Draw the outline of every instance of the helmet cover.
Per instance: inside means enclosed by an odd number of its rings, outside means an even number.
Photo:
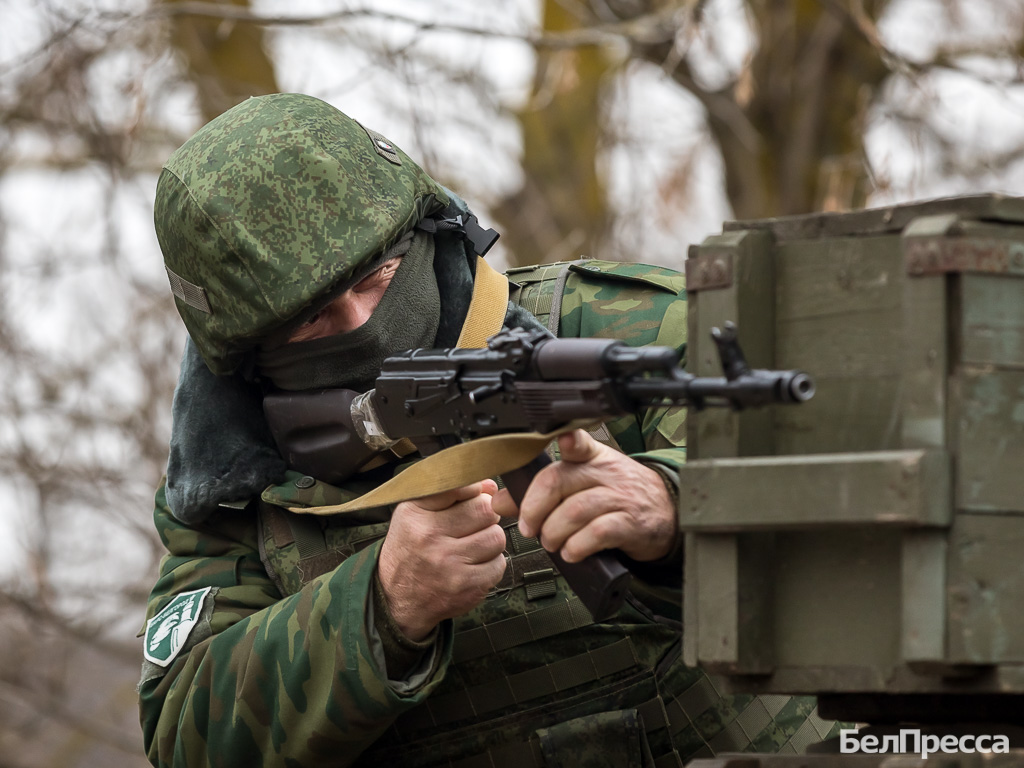
[[[300,320],[317,301],[341,289],[367,263],[422,219],[450,202],[445,190],[397,147],[321,100],[298,94],[276,94],[248,99],[205,125],[169,158],[158,180],[154,215],[157,234],[179,313],[208,367],[216,374],[232,374],[250,351],[272,332]]]

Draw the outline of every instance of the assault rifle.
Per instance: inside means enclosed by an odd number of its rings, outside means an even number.
[[[507,330],[492,337],[484,349],[414,350],[386,359],[374,389],[361,395],[347,390],[271,394],[265,400],[265,411],[281,452],[290,467],[330,482],[341,482],[403,438],[408,438],[424,456],[463,441],[513,432],[549,432],[578,420],[601,421],[659,406],[684,405],[689,407],[726,406],[737,410],[777,403],[802,403],[814,395],[814,382],[802,371],[750,370],[739,346],[735,326],[712,330],[725,377],[700,378],[681,370],[677,351],[668,347],[632,347],[620,341],[604,339],[556,339],[545,331]],[[596,620],[605,619],[621,607],[631,575],[609,550],[575,563],[566,563],[557,552],[548,554]],[[531,479],[552,460],[543,452],[526,465],[501,477],[517,504],[521,503]]]

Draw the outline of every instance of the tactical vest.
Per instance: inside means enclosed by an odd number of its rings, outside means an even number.
[[[680,607],[644,586],[643,573],[659,567],[638,565],[637,589],[614,619],[596,625],[535,539],[523,539],[513,520],[505,526],[507,567],[503,579],[474,611],[455,620],[453,662],[439,688],[424,704],[400,717],[363,757],[358,764],[471,768],[579,765],[586,754],[600,755],[608,766],[682,766],[691,759],[728,751],[796,751],[824,737],[832,726],[815,715],[813,699],[770,696],[721,695],[710,677],[681,663]],[[284,507],[338,504],[355,498],[391,476],[395,467],[381,467],[340,488],[291,472],[287,483],[264,492],[260,513],[262,559],[283,596],[291,595],[356,552],[382,539],[388,529],[389,508],[329,518],[290,514]],[[666,276],[666,270],[600,262],[575,262],[509,270],[511,298],[557,333],[564,318],[562,300],[568,290],[634,289],[677,293],[679,278]],[[631,452],[643,450],[635,423],[612,424]],[[669,581],[680,577],[677,563],[667,575]]]

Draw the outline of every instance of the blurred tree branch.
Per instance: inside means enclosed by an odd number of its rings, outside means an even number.
[[[342,22],[367,19],[407,26],[419,32],[452,32],[468,36],[521,41],[537,49],[562,49],[605,45],[624,39],[657,40],[665,33],[665,24],[660,14],[640,15],[633,19],[564,28],[546,27],[541,31],[508,31],[497,28],[469,25],[446,21],[424,21],[410,16],[392,13],[371,8],[351,8],[321,13],[297,15],[266,15],[245,8],[228,6],[219,3],[164,0],[164,4],[150,9],[146,14],[151,17],[191,16],[230,21],[240,21],[262,26],[283,27],[333,25]]]
[[[253,22],[248,0],[225,0],[219,3],[187,3],[200,7],[197,12],[180,13],[179,3],[172,0],[162,0],[150,13],[164,10],[171,21],[171,42],[185,60],[189,77],[197,88],[203,115],[207,122],[247,97],[278,92],[273,66],[266,52],[263,30]]]
[[[0,702],[23,707],[28,707],[36,717],[56,720],[81,732],[91,739],[114,748],[120,752],[136,757],[140,752],[140,744],[138,739],[127,733],[119,726],[101,721],[65,704],[61,695],[49,695],[27,686],[16,685],[0,680]]]

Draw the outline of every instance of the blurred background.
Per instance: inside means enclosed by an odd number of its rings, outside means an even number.
[[[504,233],[493,260],[503,266],[590,256],[682,267],[688,245],[720,230],[722,220],[838,210],[974,191],[1024,192],[1024,0],[390,0],[237,0],[229,2],[138,0],[0,0],[0,767],[145,765],[135,708],[144,604],[161,552],[150,522],[152,493],[165,465],[172,393],[183,342],[152,228],[152,196],[162,161],[200,125],[250,95],[293,90],[321,97],[390,138],[471,203],[483,222]]]

